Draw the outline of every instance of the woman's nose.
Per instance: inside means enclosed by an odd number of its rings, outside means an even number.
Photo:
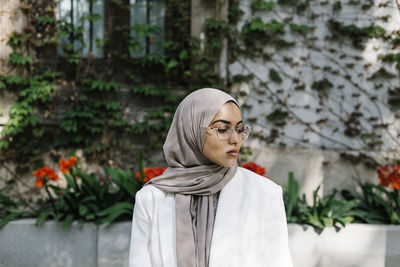
[[[241,141],[239,134],[235,131],[237,130],[233,130],[233,132],[230,138],[229,139],[229,143],[233,144],[233,143],[235,144],[239,142],[240,142],[240,139]]]

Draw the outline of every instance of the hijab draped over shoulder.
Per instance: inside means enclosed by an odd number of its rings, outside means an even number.
[[[195,91],[187,96],[180,104],[176,111],[163,148],[168,167],[162,175],[152,179],[149,183],[166,192],[175,193],[176,211],[176,243],[177,263],[178,267],[208,267],[212,234],[214,222],[214,205],[218,193],[230,180],[236,172],[238,166],[226,167],[218,165],[210,161],[203,153],[203,147],[206,136],[206,128],[223,105],[230,100],[237,104],[231,96],[220,90],[208,88]]]

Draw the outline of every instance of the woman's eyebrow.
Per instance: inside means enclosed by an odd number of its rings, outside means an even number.
[[[221,120],[217,120],[212,123],[212,125],[213,125],[218,122],[220,122],[230,125],[231,125],[233,124],[229,121],[224,120],[220,119]],[[238,125],[244,121],[241,121],[243,120],[239,121],[236,125]]]

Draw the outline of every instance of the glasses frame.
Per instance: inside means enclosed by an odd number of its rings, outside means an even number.
[[[228,125],[231,128],[225,129],[228,131],[229,137],[225,138],[221,138],[220,135],[221,134],[218,130],[223,128],[213,127],[209,127],[211,126],[205,127],[216,131],[217,139],[223,141],[228,140],[232,137],[233,133],[233,129],[236,132],[241,139],[243,141],[247,139],[252,131],[252,130],[251,126],[247,124],[243,124],[243,128],[248,130],[245,136],[241,135],[243,134],[238,133],[237,129],[233,127]]]

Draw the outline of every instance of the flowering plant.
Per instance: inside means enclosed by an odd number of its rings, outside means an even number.
[[[37,178],[36,185],[39,188],[44,185],[48,195],[48,200],[40,209],[38,218],[36,222],[39,225],[48,218],[52,218],[58,221],[64,221],[63,225],[64,229],[68,228],[75,219],[80,223],[91,221],[98,224],[109,224],[115,220],[126,219],[130,219],[132,215],[135,194],[140,189],[141,184],[138,180],[134,179],[132,171],[128,171],[104,167],[105,176],[98,176],[94,174],[89,174],[84,172],[77,166],[79,161],[77,157],[72,156],[67,159],[61,159],[58,163],[61,172],[67,183],[65,188],[55,185],[46,183],[50,180],[58,180],[58,176],[54,170],[46,166],[34,172],[34,174]]]
[[[77,161],[77,157],[72,156],[67,160],[66,160],[62,158],[59,160],[58,164],[60,167],[60,171],[64,174],[68,173],[70,168],[74,167]]]
[[[388,165],[383,166],[378,169],[378,175],[380,180],[380,184],[385,187],[389,186],[390,182],[392,187],[392,188],[396,190],[400,190],[400,166],[396,164],[391,164],[393,165],[388,164]]]
[[[379,168],[377,171],[380,182],[379,184],[365,183],[359,183],[363,194],[354,193],[347,190],[342,190],[343,197],[348,200],[356,200],[358,203],[356,216],[356,222],[371,223],[400,224],[400,167],[396,164],[389,164]],[[392,190],[387,188],[391,183]]]
[[[160,175],[168,168],[166,167],[146,167],[148,168],[144,168],[143,171],[140,171],[136,172],[136,177],[137,179],[146,183],[151,180],[151,179]]]
[[[47,185],[47,181],[50,180],[56,181],[60,179],[59,178],[55,171],[51,168],[47,166],[45,166],[41,168],[33,172],[33,173],[37,178],[35,184],[35,185],[37,188],[41,188],[44,184],[45,186]]]
[[[145,167],[147,168],[142,168],[142,170],[141,171],[137,171],[135,177],[140,181],[144,181],[142,182],[146,183],[151,180],[151,179],[160,175],[168,168],[166,167]],[[260,175],[265,176],[266,172],[266,168],[264,168],[260,166],[253,162],[242,163],[241,167],[248,169]]]
[[[241,167],[248,169],[262,176],[265,176],[266,172],[266,168],[264,168],[260,166],[253,162],[242,163]]]

